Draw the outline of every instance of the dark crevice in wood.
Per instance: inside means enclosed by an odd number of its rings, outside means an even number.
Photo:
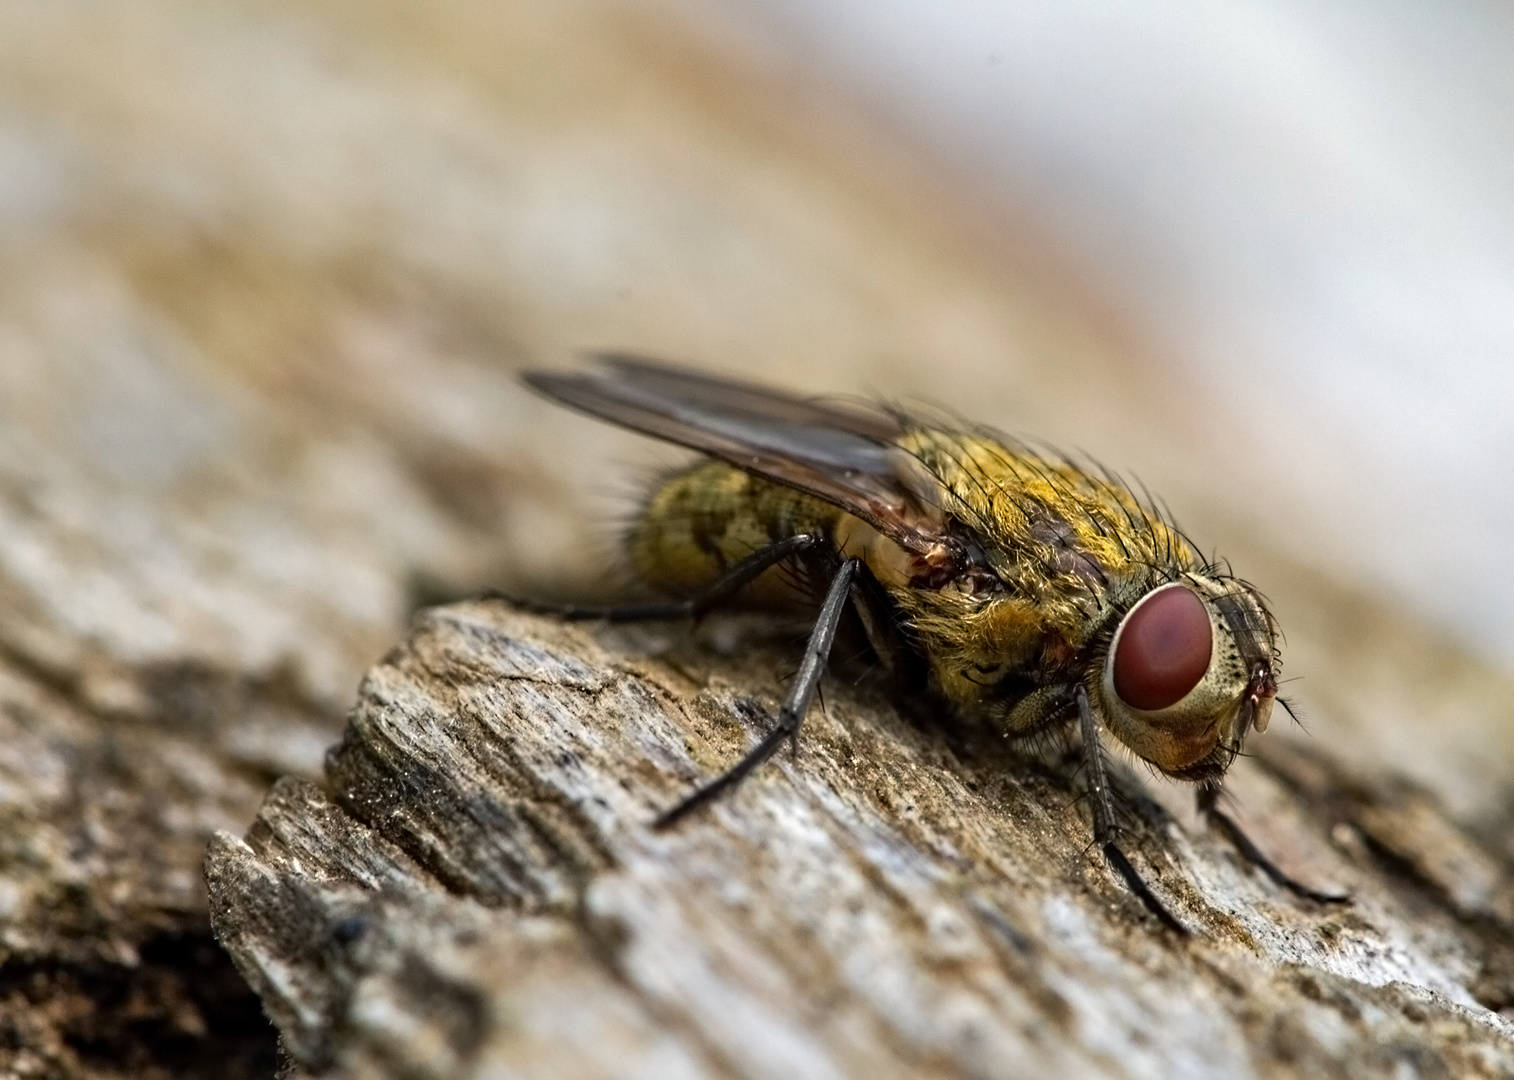
[[[98,961],[66,962],[54,957],[11,957],[0,964],[0,1062],[23,1045],[56,1045],[58,1054],[52,1065],[64,1073],[74,1069],[99,1070],[112,1075],[155,1076],[180,1080],[264,1080],[276,1067],[277,1035],[251,991],[205,926],[158,934],[138,946],[136,963]],[[37,1022],[51,1025],[57,1039],[38,1039]],[[18,1005],[26,1011],[29,1031],[18,1030]]]

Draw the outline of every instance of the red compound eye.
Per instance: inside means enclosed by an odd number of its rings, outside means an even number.
[[[1118,639],[1113,664],[1113,681],[1116,694],[1125,704],[1140,710],[1160,710],[1177,702],[1196,686],[1208,669],[1213,645],[1211,624],[1204,603],[1188,588],[1179,586],[1158,588],[1142,599],[1126,618]]]

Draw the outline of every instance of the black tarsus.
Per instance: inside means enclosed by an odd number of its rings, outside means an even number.
[[[736,785],[773,755],[786,739],[795,739],[821,679],[860,561],[852,557],[842,562],[831,582],[806,646],[799,669],[791,684],[774,729],[729,770],[698,788],[654,820],[653,827],[660,830],[669,827],[693,811],[709,803]]]
[[[547,603],[516,598],[493,590],[483,595],[488,599],[502,599],[530,611],[576,621],[602,619],[612,622],[624,622],[696,619],[730,598],[773,566],[815,547],[821,542],[817,536],[800,534],[776,542],[743,558],[693,596],[682,600],[602,607]]]
[[[1169,929],[1182,936],[1188,936],[1190,932],[1166,907],[1149,888],[1121,850],[1112,840],[1103,844],[1101,849],[1107,861],[1120,875],[1128,887],[1142,902],[1153,915]]]
[[[1079,715],[1083,757],[1094,821],[1094,839],[1109,864],[1119,875],[1131,891],[1164,926],[1186,937],[1189,932],[1150,889],[1114,841],[1117,830],[1112,800],[1107,778],[1097,722],[1085,687],[1079,683],[1074,692]]]
[[[1236,821],[1218,807],[1221,788],[1207,785],[1199,787],[1196,800],[1198,812],[1219,829],[1244,858],[1254,865],[1276,884],[1303,898],[1319,903],[1332,904],[1351,904],[1350,894],[1325,892],[1311,888],[1288,875],[1266,856],[1240,828]]]

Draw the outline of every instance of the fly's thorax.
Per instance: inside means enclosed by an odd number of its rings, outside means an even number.
[[[1198,781],[1222,774],[1250,729],[1265,730],[1276,691],[1276,661],[1273,624],[1259,597],[1243,583],[1190,573],[1172,581],[1138,589],[1116,609],[1124,609],[1105,652],[1095,657],[1088,688],[1111,734],[1138,756],[1171,776]]]
[[[828,504],[792,489],[751,475],[723,462],[707,461],[665,479],[652,492],[628,535],[628,547],[634,569],[648,584],[675,594],[687,594],[707,584],[739,560],[784,538],[806,532],[830,532],[841,512]],[[797,576],[791,567],[777,567],[763,574],[750,588],[747,599],[756,604],[785,604],[811,599],[803,589],[796,588]]]
[[[912,426],[899,441],[919,467],[911,482],[920,499],[973,531],[989,563],[1012,591],[1032,596],[1068,589],[1098,593],[1136,568],[1160,565],[1182,571],[1197,567],[1201,561],[1181,534],[1155,510],[1141,503],[1121,484],[1057,457],[1038,454],[1011,440],[976,432]]]

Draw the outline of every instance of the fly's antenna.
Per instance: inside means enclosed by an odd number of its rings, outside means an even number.
[[[1293,721],[1301,730],[1308,731],[1307,727],[1299,716],[1291,702],[1287,699],[1279,695],[1275,699],[1277,704],[1281,705]]]

